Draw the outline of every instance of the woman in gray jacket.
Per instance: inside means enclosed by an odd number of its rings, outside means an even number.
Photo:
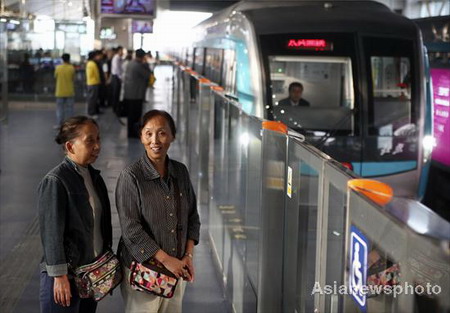
[[[41,265],[40,304],[42,313],[58,312],[71,313],[94,313],[97,305],[93,299],[80,299],[72,278],[70,274],[71,270],[79,266],[91,263],[94,259],[112,246],[112,232],[110,204],[106,187],[99,171],[90,166],[95,162],[100,152],[100,141],[98,124],[93,119],[83,116],[71,117],[63,123],[55,140],[58,144],[62,145],[66,156],[62,162],[48,173],[41,182],[38,189],[38,204],[40,229],[44,255]]]

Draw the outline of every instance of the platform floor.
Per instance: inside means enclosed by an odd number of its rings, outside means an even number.
[[[45,174],[62,160],[63,154],[59,146],[54,141],[55,103],[11,102],[8,123],[0,125],[0,309],[2,313],[14,312],[18,313],[39,312],[39,273],[38,266],[41,256],[41,245],[37,220],[36,197],[36,189],[39,182]],[[101,170],[107,185],[112,206],[114,239],[114,247],[116,247],[120,236],[120,229],[115,205],[114,192],[116,181],[120,172],[127,164],[140,157],[144,150],[138,140],[126,138],[126,127],[120,124],[110,108],[106,108],[98,121],[101,129],[102,145],[101,155],[94,166]],[[196,282],[188,285],[184,299],[183,312],[196,312],[223,313],[227,311],[220,280],[214,269],[211,248],[207,239],[206,227],[202,227],[201,241],[195,250]],[[154,90],[149,90],[145,109],[158,108],[170,111],[172,82],[170,66],[159,66],[155,71],[157,79]],[[111,297],[107,297],[99,303],[97,313],[115,313],[124,312],[122,299],[119,288]],[[185,157],[175,141],[169,151],[170,157],[183,162]],[[76,103],[76,114],[85,114],[85,103]]]

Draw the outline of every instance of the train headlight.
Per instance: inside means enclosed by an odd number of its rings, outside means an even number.
[[[433,149],[436,145],[436,141],[434,137],[429,135],[426,136],[425,135],[422,141],[423,149],[423,160],[425,163],[429,161],[431,157],[431,152],[432,154]]]

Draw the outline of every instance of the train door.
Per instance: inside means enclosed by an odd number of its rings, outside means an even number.
[[[412,194],[417,190],[418,176],[417,169],[419,168],[418,159],[419,154],[420,118],[419,120],[421,97],[418,75],[415,64],[414,54],[415,48],[412,40],[389,38],[365,37],[363,40],[365,65],[368,75],[368,105],[364,118],[367,124],[364,134],[364,144],[363,159],[361,175],[367,177],[377,177],[385,180],[392,185],[398,185],[400,181],[402,190],[398,190],[398,195]]]

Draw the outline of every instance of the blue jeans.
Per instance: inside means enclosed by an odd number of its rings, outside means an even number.
[[[97,304],[93,299],[83,299],[79,298],[77,290],[74,284],[73,280],[70,280],[71,288],[71,292],[72,296],[69,307],[65,307],[55,303],[54,298],[53,292],[54,278],[49,276],[48,276],[46,272],[41,272],[40,281],[40,309],[41,313],[95,313]]]
[[[57,124],[60,125],[64,122],[64,120],[74,115],[74,97],[57,97],[56,100],[56,114]]]

